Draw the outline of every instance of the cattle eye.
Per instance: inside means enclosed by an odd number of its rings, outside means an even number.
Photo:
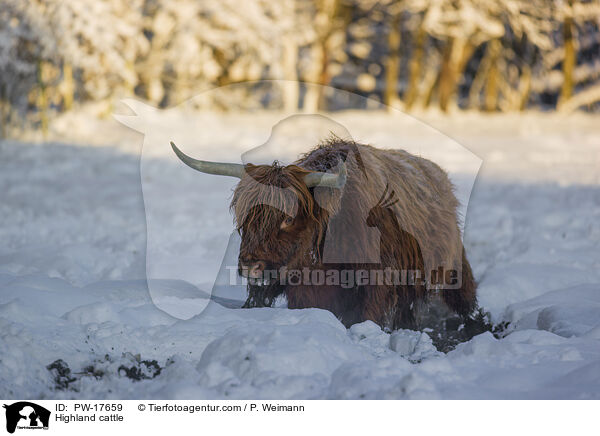
[[[281,229],[284,229],[289,227],[293,224],[294,220],[293,218],[288,216],[282,222],[280,226]]]

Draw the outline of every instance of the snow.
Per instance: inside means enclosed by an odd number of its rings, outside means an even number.
[[[195,178],[175,165],[169,150],[142,155],[141,172],[151,179],[140,184],[141,136],[111,120],[93,120],[68,114],[52,126],[51,140],[44,143],[5,141],[0,143],[0,380],[1,398],[364,398],[499,399],[600,398],[600,144],[597,117],[579,115],[566,119],[552,115],[529,113],[518,116],[462,114],[451,117],[423,115],[428,124],[453,138],[484,160],[466,212],[464,240],[479,286],[479,302],[496,323],[509,323],[501,338],[484,332],[446,354],[436,351],[427,333],[404,330],[386,333],[370,321],[346,329],[331,313],[317,309],[289,310],[279,302],[277,308],[239,310],[240,286],[215,288],[216,301],[209,301],[210,284],[222,262],[219,253],[235,258],[236,239],[228,240],[233,225],[227,211],[228,187],[214,185],[212,209],[189,202],[190,186],[161,182],[178,174],[193,185]],[[378,113],[347,112],[336,115],[336,121],[351,128],[353,138],[384,146],[396,142],[426,149],[436,136],[425,136],[418,122]],[[234,162],[241,152],[266,141],[281,114],[261,113],[232,115],[198,114],[199,124],[212,126],[200,140],[240,144],[239,148],[224,150]],[[213,258],[211,268],[199,265],[191,281],[181,277],[189,266],[166,265],[169,275],[152,274],[146,279],[146,242],[152,248],[147,209],[148,192],[167,199],[161,212],[173,228],[153,235],[162,255],[189,251],[200,259]],[[443,153],[433,158],[451,171],[454,181],[469,180],[460,156]],[[192,236],[181,231],[196,222],[208,230]],[[60,358],[71,372],[46,368]]]

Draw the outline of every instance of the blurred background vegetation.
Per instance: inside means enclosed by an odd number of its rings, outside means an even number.
[[[290,82],[261,82],[253,86],[236,88],[217,101],[206,102],[206,109],[232,110],[243,100],[245,107],[308,111],[345,109],[327,87],[304,87],[302,82],[316,83],[350,91],[405,111],[436,110],[451,112],[462,110],[490,111],[555,110],[567,113],[575,110],[598,111],[600,104],[600,0],[121,0],[0,0],[0,121],[2,137],[23,128],[47,128],[48,122],[56,114],[91,105],[98,115],[109,115],[116,100],[130,96],[143,99],[159,107],[173,106],[205,90],[234,83],[281,78]]]

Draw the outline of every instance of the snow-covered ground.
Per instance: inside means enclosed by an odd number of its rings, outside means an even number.
[[[203,296],[214,279],[182,281],[186,273],[169,264],[172,275],[146,275],[147,218],[139,175],[143,137],[111,120],[98,121],[66,114],[54,124],[50,141],[43,143],[0,141],[0,398],[565,398],[600,398],[600,118],[582,115],[566,118],[543,114],[495,115],[464,114],[451,117],[427,115],[423,119],[484,160],[467,208],[464,237],[468,255],[479,283],[479,301],[495,323],[509,323],[506,336],[498,340],[489,332],[475,337],[447,354],[437,352],[426,334],[408,331],[385,333],[369,321],[347,329],[329,312],[317,309],[293,310],[282,308],[239,310],[211,302],[201,314],[185,321],[169,315]],[[166,215],[174,228],[152,236],[166,247],[165,255],[193,249],[200,260],[196,274],[204,275],[210,258],[226,247],[232,220],[209,219],[227,208],[227,187],[216,186],[204,195],[214,195],[214,207],[196,216],[188,187],[167,180],[179,173],[193,183],[166,147],[163,153],[145,154],[141,165],[145,196],[154,193],[165,202],[153,215]],[[383,114],[350,112],[335,115],[356,139],[382,146],[397,142],[421,147],[424,155],[436,140],[436,134],[424,135],[422,125]],[[207,133],[202,139],[240,146],[221,151],[233,159],[241,152],[264,142],[281,115],[260,113],[253,115],[198,115],[196,120]],[[457,181],[466,175],[463,160],[454,156],[437,156]],[[168,290],[159,310],[147,284],[153,290]],[[199,220],[202,229],[191,235],[181,231]]]

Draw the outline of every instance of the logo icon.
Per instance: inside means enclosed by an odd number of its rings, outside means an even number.
[[[23,429],[48,429],[50,415],[50,411],[43,407],[31,402],[21,401],[23,402],[17,402],[10,405],[2,405],[6,410],[6,429],[10,434],[14,433],[16,428]]]

